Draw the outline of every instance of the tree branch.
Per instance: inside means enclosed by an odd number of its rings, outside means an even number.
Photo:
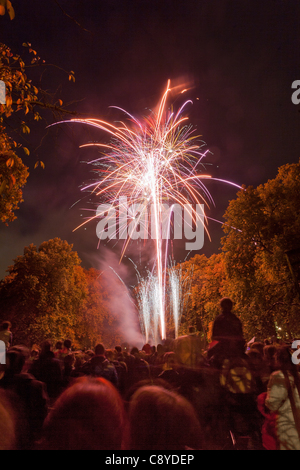
[[[84,31],[89,33],[92,34],[94,34],[89,30],[85,29],[78,21],[67,13],[62,7],[57,0],[54,0],[54,1],[63,13],[66,16],[70,19],[78,26]]]

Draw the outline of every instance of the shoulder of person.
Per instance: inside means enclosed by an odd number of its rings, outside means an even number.
[[[269,388],[273,386],[281,386],[285,387],[285,377],[282,371],[280,370],[279,370],[272,373],[269,380]]]

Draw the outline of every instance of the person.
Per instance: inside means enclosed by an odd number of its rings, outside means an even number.
[[[14,408],[18,410],[18,418],[17,422],[20,433],[18,437],[18,444],[21,449],[31,449],[34,441],[39,437],[45,417],[47,416],[49,399],[46,390],[45,384],[37,380],[31,375],[23,371],[26,360],[30,353],[28,349],[23,346],[16,346],[9,349],[7,355],[7,362],[5,374],[3,378],[0,382],[0,388],[11,394],[11,402]]]
[[[5,343],[6,349],[7,351],[11,345],[12,347],[12,332],[10,331],[11,327],[11,323],[9,321],[5,321],[1,324],[0,331],[0,341],[2,341]]]
[[[242,324],[240,320],[232,311],[233,307],[233,303],[231,299],[225,296],[220,302],[221,313],[214,320],[212,332],[212,338],[213,346],[208,351],[208,358],[210,359],[215,358],[215,364],[221,366],[224,360],[232,357],[241,356],[245,356],[245,343]]]
[[[172,391],[156,385],[140,387],[133,395],[129,405],[130,450],[161,450],[165,451],[170,450],[185,450],[190,449],[197,450],[201,450],[202,446],[202,437],[201,428],[194,409],[190,402],[180,395]]]
[[[82,372],[86,375],[96,377],[103,377],[112,383],[116,387],[118,387],[118,377],[116,369],[113,363],[108,360],[105,356],[105,349],[104,344],[100,343],[95,346],[95,356],[91,358],[88,362],[86,362],[82,368]]]
[[[118,354],[116,350],[108,349],[106,349],[105,354],[108,361],[114,365],[116,370],[118,379],[117,383],[118,389],[121,394],[122,395],[125,391],[127,376],[127,366],[125,362],[121,361],[119,361],[118,356]],[[122,358],[119,355],[120,359]]]
[[[45,383],[47,387],[47,391],[48,395],[52,402],[58,397],[62,390],[63,384],[63,376],[61,362],[57,359],[56,359],[52,349],[51,343],[48,341],[44,341],[41,346],[41,351],[38,359],[33,362],[28,372],[34,376],[38,380]]]
[[[131,388],[134,384],[142,380],[150,379],[151,373],[149,364],[145,360],[140,357],[139,349],[137,347],[133,347],[130,352],[130,355],[126,359],[126,364],[128,369],[127,376],[127,389]]]
[[[37,445],[37,450],[104,450],[109,451],[128,450],[127,441],[128,432],[127,420],[122,399],[118,392],[110,382],[103,378],[81,377],[72,385],[64,391],[55,403],[54,408],[50,410],[49,414],[45,420],[42,438]]]
[[[300,400],[300,380],[297,366],[293,364],[289,347],[285,346],[277,347],[276,356],[278,366],[278,370],[272,373],[269,381],[266,401],[265,402],[266,406],[273,412],[277,412],[277,434],[280,450],[300,450],[300,420],[299,416]]]
[[[63,349],[61,353],[61,357],[59,358],[64,359],[67,355],[71,354],[72,341],[69,339],[65,339],[63,345]]]
[[[63,342],[61,341],[57,341],[55,345],[54,352],[54,354],[56,358],[60,358],[61,353],[62,355],[63,347]]]
[[[263,356],[264,374],[262,378],[265,389],[266,392],[268,390],[267,389],[271,374],[277,370],[276,359],[276,355],[277,347],[273,345],[270,344],[265,346],[263,352]]]
[[[259,350],[255,349],[250,349],[246,354],[249,360],[249,368],[253,377],[255,388],[255,393],[257,396],[261,394],[267,390],[263,381],[266,373],[266,368],[263,359],[263,354]]]

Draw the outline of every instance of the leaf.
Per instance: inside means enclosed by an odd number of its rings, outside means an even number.
[[[11,3],[10,0],[0,0],[0,15],[4,16],[6,9],[9,15],[11,20],[13,20],[15,17],[15,13]]]
[[[26,122],[22,122],[22,132],[25,134],[30,134],[30,128],[24,123]]]
[[[14,165],[14,158],[10,158],[6,161],[6,165],[8,168],[12,168]]]
[[[23,149],[25,153],[25,154],[29,156],[30,154],[30,152],[28,148],[24,147],[23,148]]]
[[[13,20],[15,17],[15,13],[11,3],[10,0],[7,0],[7,10],[11,20]]]
[[[42,169],[45,169],[45,165],[44,162],[43,162],[39,160],[35,163],[34,169],[35,169],[40,165]]]
[[[11,180],[10,185],[11,187],[15,185],[16,183],[16,179],[14,175],[12,175],[10,176]]]
[[[9,94],[6,98],[6,106],[9,107],[12,105],[13,101],[11,96]]]
[[[5,191],[6,187],[6,183],[7,182],[3,181],[0,187],[0,195]]]

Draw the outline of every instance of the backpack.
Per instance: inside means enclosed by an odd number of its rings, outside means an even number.
[[[255,381],[246,359],[237,357],[238,358],[225,359],[222,366],[220,377],[220,384],[230,392],[236,394],[246,394],[253,393],[255,389]]]

